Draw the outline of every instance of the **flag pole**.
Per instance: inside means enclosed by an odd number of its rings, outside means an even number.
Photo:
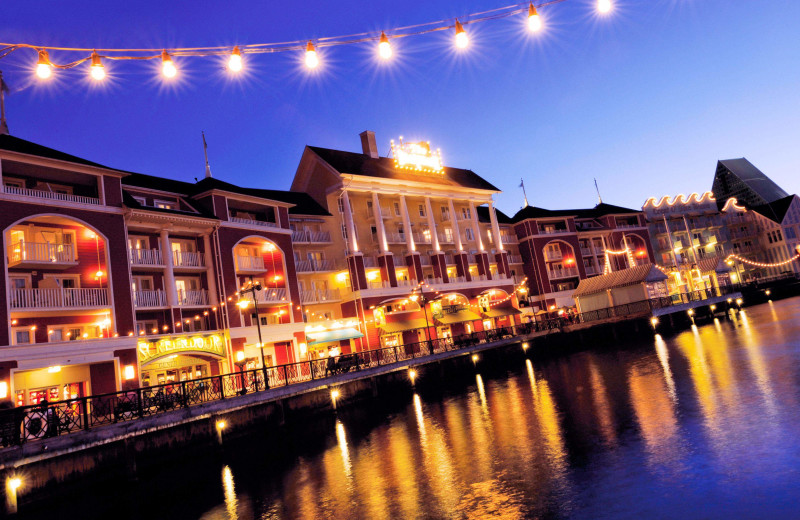
[[[521,177],[521,182],[519,186],[520,187],[522,188],[524,197],[524,207],[528,207],[529,205],[527,197],[524,186],[524,182],[522,178]]]

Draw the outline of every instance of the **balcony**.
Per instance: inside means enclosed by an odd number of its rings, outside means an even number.
[[[39,310],[48,309],[63,310],[72,309],[103,308],[109,306],[109,299],[108,290],[104,288],[39,288],[21,289],[11,288],[10,293],[10,309],[32,309]]]
[[[508,255],[508,258],[509,264],[522,264],[523,262],[521,255]]]
[[[14,267],[36,269],[63,269],[77,265],[77,261],[74,253],[74,247],[70,244],[54,244],[48,243],[26,242],[21,241],[9,245],[8,252],[9,267]]]
[[[590,256],[594,254],[594,252],[592,248],[588,247],[581,247],[580,249],[582,256]]]
[[[141,249],[129,248],[129,259],[132,266],[142,268],[160,268],[164,266],[163,258],[160,249]]]
[[[386,235],[388,243],[393,244],[406,244],[406,235],[402,233],[393,233],[387,232]]]
[[[731,230],[730,235],[732,239],[743,239],[750,238],[756,235],[755,229],[752,231],[748,229],[740,230]]]
[[[197,252],[177,251],[173,251],[173,266],[179,268],[199,269],[205,267],[204,262],[204,258],[202,254]]]
[[[453,234],[450,234],[449,236],[445,233],[437,233],[437,236],[439,240],[440,244],[454,244],[454,238]]]
[[[385,208],[380,208],[380,213],[382,218],[386,219],[387,218],[392,218],[393,216],[390,210]],[[368,208],[367,213],[367,218],[374,218],[376,211],[372,208]]]
[[[431,244],[432,240],[432,239],[429,233],[427,236],[423,233],[416,233],[416,231],[413,235],[414,242],[417,244]]]
[[[544,256],[546,261],[557,261],[562,259],[563,257],[562,253],[560,250],[556,251],[549,250],[545,250]]]
[[[551,235],[554,234],[563,234],[570,233],[572,232],[568,229],[564,228],[563,229],[559,228],[539,228],[538,231],[539,234]]]
[[[423,255],[420,255],[420,265],[423,266],[430,266],[432,265],[431,258],[427,256]]]
[[[263,257],[259,256],[237,255],[236,258],[236,262],[237,272],[241,273],[245,273],[249,272],[254,273],[260,273],[265,271],[264,261]]]
[[[585,266],[585,271],[588,277],[589,276],[597,274],[601,274],[594,268],[596,267],[589,265],[591,266]]]
[[[518,237],[513,233],[501,233],[500,236],[503,243],[518,243]]]
[[[327,290],[306,290],[301,292],[301,303],[306,304],[330,302],[341,300],[340,291],[337,289]]]
[[[137,308],[152,308],[167,307],[167,300],[165,292],[162,290],[140,290],[133,292],[134,306]]]
[[[568,267],[570,268],[554,269],[548,269],[548,277],[550,280],[557,279],[567,278],[580,276],[576,267]]]
[[[256,292],[256,300],[260,303],[273,303],[277,302],[286,301],[287,297],[287,292],[285,288],[263,288],[262,290]]]
[[[181,306],[186,306],[190,307],[195,306],[204,306],[208,305],[208,291],[203,289],[199,290],[178,290],[178,304]]]
[[[48,191],[24,188],[6,185],[3,190],[6,194],[45,199],[76,203],[98,205],[101,203],[99,198],[76,195],[60,193]]]
[[[259,227],[264,227],[279,228],[278,224],[274,222],[269,222],[251,219],[245,218],[229,216],[229,221],[234,223],[247,225]]]
[[[339,269],[339,264],[332,260],[307,260],[305,261],[296,261],[295,264],[298,273],[319,272],[334,271]],[[364,257],[365,263],[365,267],[369,267],[366,261],[368,257]]]
[[[292,236],[292,241],[295,243],[315,244],[322,243],[331,243],[331,236],[329,232],[323,231],[297,230],[299,231],[293,231]]]
[[[626,229],[639,228],[644,226],[640,226],[637,222],[636,224],[630,223],[617,223],[616,226],[617,229]]]

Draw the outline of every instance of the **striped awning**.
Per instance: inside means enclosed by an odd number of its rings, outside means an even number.
[[[490,308],[485,312],[483,312],[483,315],[489,318],[493,318],[505,316],[516,315],[522,314],[522,312],[512,306],[498,306]]]
[[[391,334],[409,330],[419,329],[423,329],[426,327],[426,323],[425,319],[419,318],[406,320],[401,321],[388,322],[380,327],[385,334]]]
[[[311,346],[319,344],[342,340],[361,338],[365,335],[353,328],[344,328],[340,329],[309,333],[307,336],[311,341],[308,342],[308,346]]]
[[[469,321],[480,320],[482,319],[481,316],[469,310],[461,310],[456,312],[442,315],[442,316],[435,319],[439,322],[444,325]]]

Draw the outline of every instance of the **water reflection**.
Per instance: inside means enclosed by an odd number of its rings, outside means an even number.
[[[222,480],[226,511],[230,520],[238,520],[238,504],[232,472],[229,466],[225,465],[222,471]]]

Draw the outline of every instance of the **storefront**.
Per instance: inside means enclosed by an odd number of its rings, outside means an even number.
[[[13,377],[14,385],[14,401],[16,406],[35,405],[40,404],[46,399],[49,403],[82,397],[89,394],[91,390],[91,372],[90,365],[75,365],[73,366],[53,366],[41,369],[16,372]]]
[[[138,354],[141,370],[142,386],[150,386],[202,378],[221,373],[220,363],[225,359],[224,338],[221,334],[207,334],[203,335],[181,336],[173,335],[154,338],[140,338],[138,342]]]
[[[424,318],[412,318],[403,320],[388,321],[380,324],[379,327],[381,331],[381,348],[401,346],[400,345],[416,343],[426,340],[425,335],[426,322]]]
[[[523,314],[520,310],[507,303],[508,304],[499,305],[494,307],[490,307],[482,313],[484,317],[484,326],[487,320],[491,320],[493,326],[490,328],[503,328],[515,325],[515,316]]]
[[[348,326],[337,326],[333,325],[329,328],[322,326],[307,328],[306,332],[307,346],[307,354],[310,359],[315,359],[354,352],[353,340],[364,337],[364,334],[352,327]]]

